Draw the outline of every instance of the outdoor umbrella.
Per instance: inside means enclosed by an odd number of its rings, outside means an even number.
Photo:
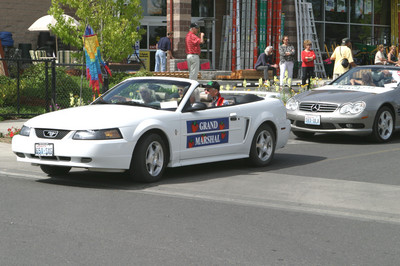
[[[51,15],[46,15],[36,20],[28,29],[30,31],[50,31],[48,27],[48,25],[50,25],[54,26],[57,22],[55,18]],[[63,14],[63,18],[64,17],[66,21],[70,21],[71,18],[72,22],[71,25],[77,27],[75,26],[79,26],[79,22],[70,16],[65,14]],[[58,49],[57,38],[55,38],[56,40],[56,56],[58,53]]]

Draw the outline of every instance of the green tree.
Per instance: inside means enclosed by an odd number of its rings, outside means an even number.
[[[83,43],[82,38],[84,34],[86,26],[90,25],[98,37],[102,54],[103,60],[118,62],[126,58],[133,52],[132,47],[136,41],[140,40],[143,30],[138,30],[142,16],[141,0],[99,0],[95,1],[91,0],[52,0],[52,4],[48,12],[51,16],[52,14],[57,21],[57,25],[49,27],[51,31],[66,44],[69,44],[82,50]],[[81,24],[77,27],[72,26],[63,16],[65,10],[71,10],[75,11],[75,17]]]

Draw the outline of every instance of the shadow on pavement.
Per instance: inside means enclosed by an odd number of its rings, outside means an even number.
[[[208,180],[226,178],[237,176],[250,176],[262,172],[274,171],[285,168],[310,164],[326,159],[325,157],[276,153],[272,162],[269,166],[263,167],[254,167],[250,165],[246,159],[211,163],[212,164],[203,164],[173,168],[167,168],[162,179],[158,182],[148,184],[140,183],[131,180],[127,174],[121,173],[113,173],[91,172],[84,170],[72,171],[67,175],[38,180],[37,182],[55,185],[101,189],[141,190],[146,188],[153,187],[165,184],[183,183],[207,181]]]

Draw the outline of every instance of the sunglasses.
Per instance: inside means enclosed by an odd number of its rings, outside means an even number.
[[[209,91],[213,89],[214,88],[205,88],[205,91]]]

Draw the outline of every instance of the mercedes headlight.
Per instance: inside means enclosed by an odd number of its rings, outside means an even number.
[[[359,102],[352,103],[348,103],[344,104],[340,107],[339,112],[342,114],[346,114],[355,115],[360,113],[364,111],[366,107],[366,103],[362,101]]]
[[[80,130],[75,133],[73,137],[74,140],[104,140],[117,139],[121,139],[122,135],[119,129],[115,128],[113,129],[92,130]]]
[[[295,98],[290,98],[286,103],[286,109],[290,111],[294,111],[298,109],[299,103]]]

